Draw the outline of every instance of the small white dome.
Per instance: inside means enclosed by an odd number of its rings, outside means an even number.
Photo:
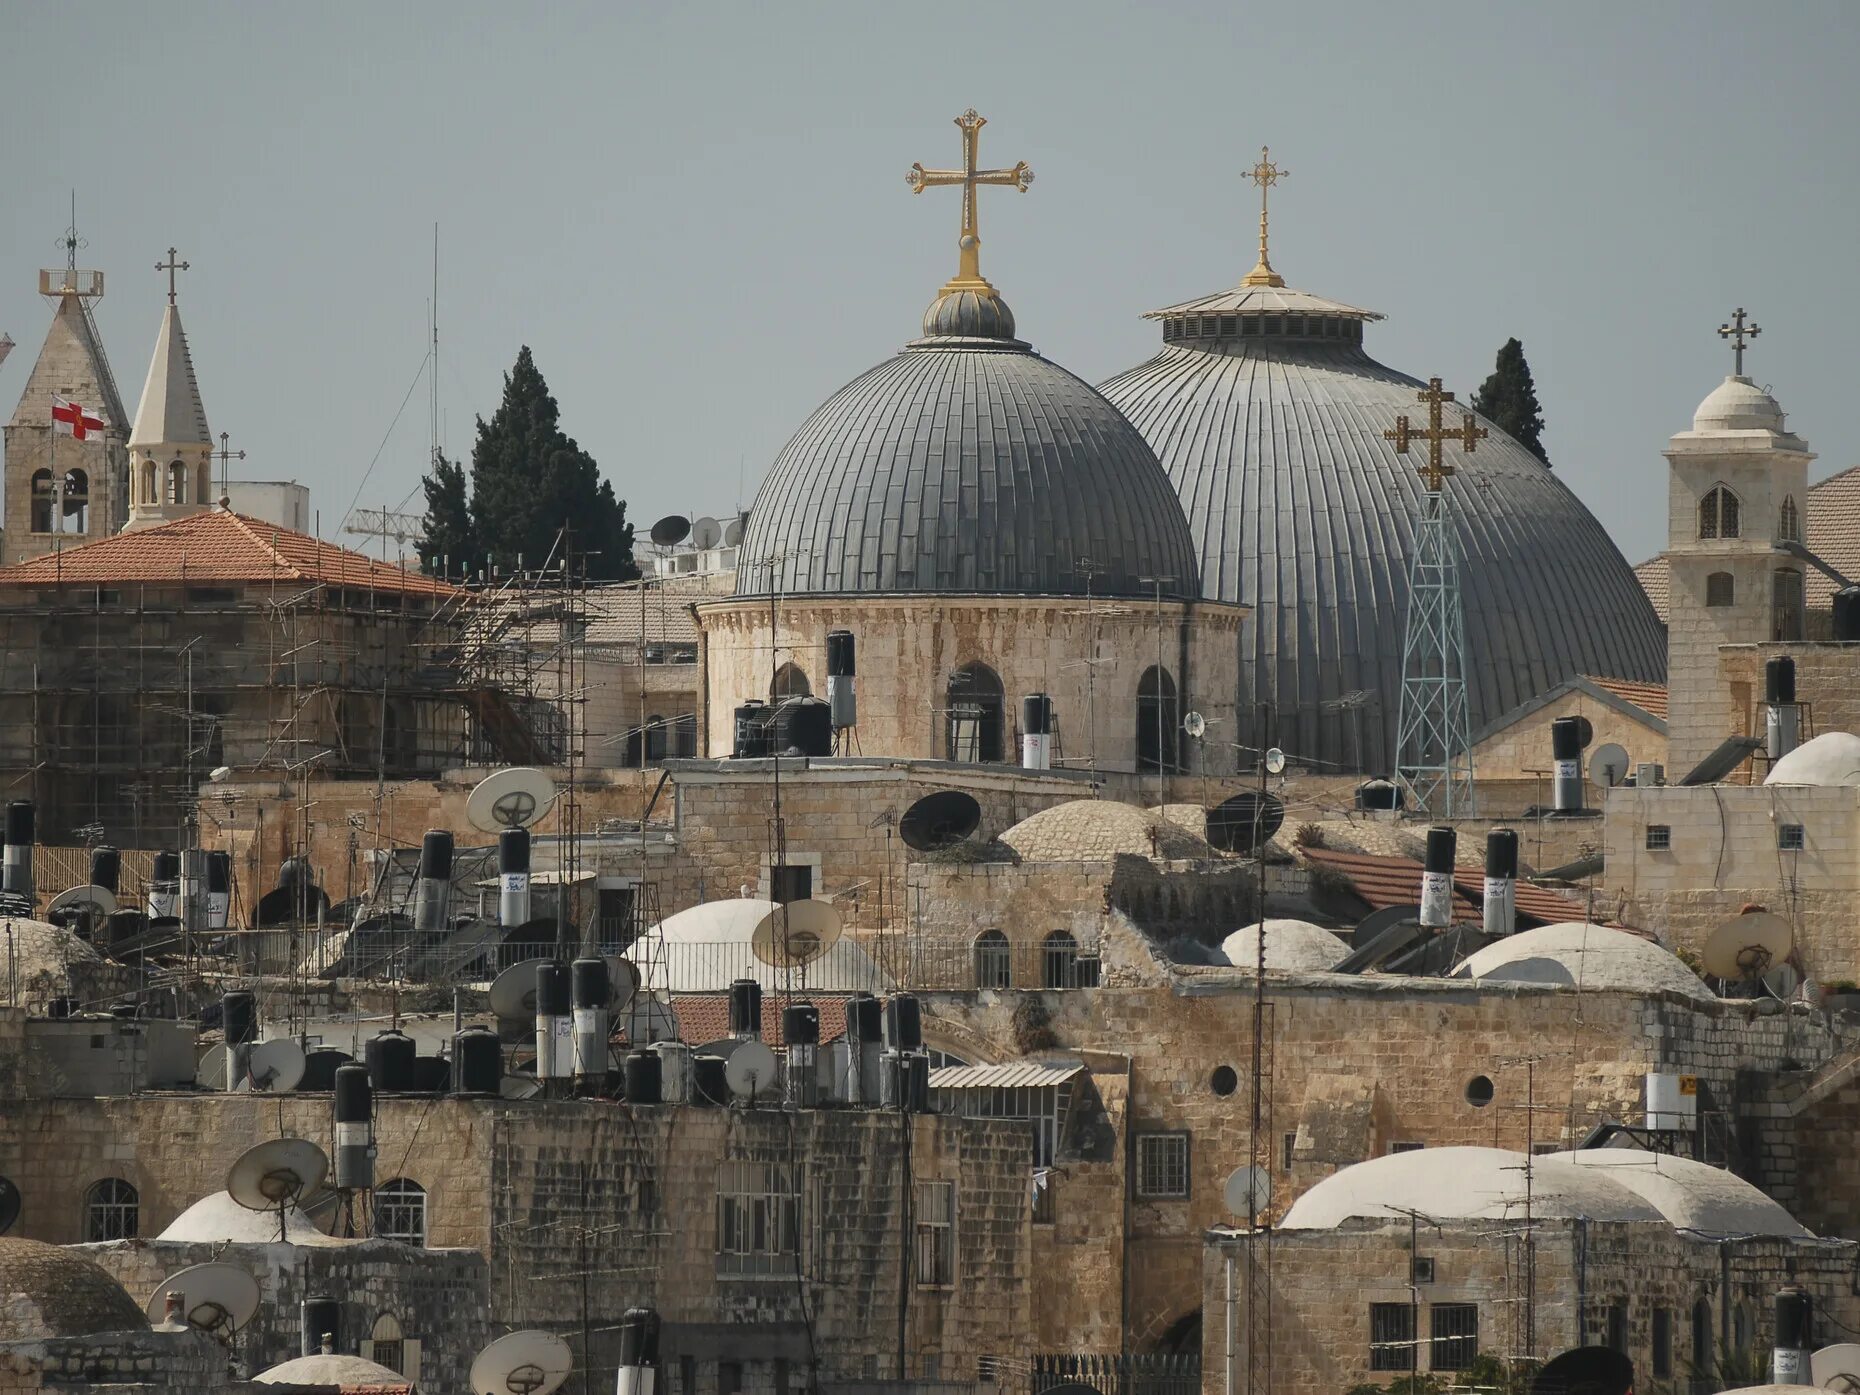
[[[380,1387],[393,1390],[407,1388],[410,1383],[401,1373],[356,1355],[333,1353],[321,1353],[296,1358],[259,1373],[253,1379],[260,1384],[343,1388],[363,1387],[371,1390]]]
[[[1601,1170],[1656,1208],[1674,1227],[1719,1236],[1744,1235],[1811,1239],[1813,1234],[1761,1190],[1728,1171],[1691,1159],[1624,1147],[1579,1150],[1549,1155],[1583,1169]]]
[[[1511,1150],[1480,1147],[1446,1147],[1401,1152],[1347,1166],[1316,1184],[1292,1205],[1281,1224],[1281,1229],[1332,1230],[1347,1221],[1404,1218],[1410,1209],[1440,1220],[1516,1220],[1524,1214],[1527,1180],[1525,1155]],[[1577,1218],[1607,1221],[1662,1221],[1660,1211],[1598,1168],[1579,1168],[1558,1158],[1544,1157],[1533,1160],[1529,1179],[1533,1212],[1540,1219]]]
[[[1075,800],[1053,805],[1032,815],[1005,831],[999,840],[1028,862],[1109,861],[1120,855],[1167,859],[1207,859],[1217,855],[1203,839],[1150,811],[1113,800]]]
[[[1764,781],[1766,785],[1831,786],[1860,786],[1860,736],[1841,731],[1830,731],[1813,738],[1774,762]]]
[[[673,952],[650,986],[668,988],[675,993],[726,992],[735,979],[755,978],[767,992],[783,991],[791,985],[789,971],[773,967],[754,956],[752,945],[755,928],[778,904],[761,898],[730,898],[697,904],[663,919],[658,926],[666,946],[685,946],[684,952]],[[842,935],[821,957],[806,966],[802,980],[808,992],[887,991],[891,982],[851,934]]]
[[[1471,955],[1454,970],[1453,976],[1488,982],[1512,982],[1649,992],[1672,991],[1700,999],[1713,999],[1712,991],[1673,954],[1652,941],[1618,930],[1581,922],[1558,922],[1502,938]]]
[[[223,1190],[202,1197],[177,1216],[157,1238],[161,1241],[196,1243],[280,1243],[280,1228],[276,1210],[256,1211],[241,1205]],[[292,1206],[285,1214],[284,1243],[295,1245],[337,1245],[345,1243],[323,1233],[304,1211]]]
[[[1783,411],[1773,397],[1746,378],[1732,376],[1727,378],[1701,402],[1695,413],[1693,428],[1694,432],[1765,430],[1781,433],[1785,430]]]
[[[1327,972],[1348,955],[1348,948],[1339,935],[1309,922],[1296,919],[1269,919],[1264,922],[1267,969],[1285,972]],[[1258,965],[1259,925],[1253,924],[1242,927],[1224,939],[1220,948],[1228,964],[1250,970]]]

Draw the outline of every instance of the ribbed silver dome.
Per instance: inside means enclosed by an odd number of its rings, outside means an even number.
[[[1153,595],[1144,577],[1168,577],[1163,595],[1192,598],[1202,593],[1194,548],[1183,510],[1154,454],[1130,424],[1091,386],[1010,337],[1013,317],[945,296],[925,319],[963,331],[920,339],[842,388],[815,412],[784,449],[757,495],[739,554],[737,595],[767,595],[772,584],[785,594],[965,593],[1011,595]]]
[[[1277,743],[1300,756],[1381,772],[1393,767],[1413,521],[1424,498],[1414,456],[1402,457],[1382,434],[1400,414],[1424,422],[1416,380],[1375,362],[1360,347],[1367,312],[1291,292],[1237,292],[1159,311],[1166,343],[1156,358],[1110,379],[1101,388],[1153,445],[1190,516],[1206,596],[1256,606],[1242,642],[1240,700],[1275,704]],[[1488,421],[1489,435],[1448,485],[1459,521],[1471,720],[1474,731],[1573,673],[1665,681],[1664,633],[1632,571],[1599,523],[1551,470]],[[1346,704],[1359,691],[1374,695],[1358,708]]]

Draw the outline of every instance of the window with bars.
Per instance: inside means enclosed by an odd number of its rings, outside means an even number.
[[[1779,511],[1778,535],[1782,541],[1801,541],[1800,513],[1793,496],[1785,496]]]
[[[1455,1371],[1467,1369],[1478,1354],[1478,1309],[1476,1304],[1433,1304],[1430,1313],[1430,1368],[1435,1371]]]
[[[1034,1125],[1034,1150],[1033,1165],[1037,1168],[1050,1168],[1054,1161],[1064,1113],[1066,1085],[946,1089],[937,1093],[938,1108],[943,1112],[966,1118],[1024,1120]]]
[[[377,1237],[393,1239],[417,1247],[425,1247],[427,1228],[427,1195],[420,1183],[399,1177],[376,1188],[374,1199],[374,1232]]]
[[[786,1165],[740,1160],[723,1163],[718,1170],[718,1227],[717,1254],[719,1274],[736,1277],[792,1273],[798,1258],[800,1227],[800,1198],[798,1169]]]
[[[1772,605],[1772,640],[1779,642],[1800,641],[1804,636],[1804,588],[1803,575],[1800,571],[1789,568],[1779,568],[1773,572]]]
[[[954,1284],[955,1254],[955,1183],[950,1181],[932,1181],[917,1184],[914,1197],[915,1225],[914,1262],[917,1285],[925,1287],[945,1287]]]
[[[1735,538],[1740,537],[1740,509],[1738,497],[1723,485],[1718,485],[1708,492],[1699,505],[1699,535],[1700,539]]]
[[[975,987],[986,989],[1004,989],[1011,985],[1011,947],[1007,938],[999,929],[989,929],[981,933],[974,942]]]
[[[121,1179],[107,1178],[94,1184],[86,1194],[84,1235],[86,1243],[96,1243],[135,1238],[139,1232],[139,1194],[133,1185]]]
[[[1805,849],[1805,829],[1803,824],[1781,824],[1778,829],[1778,846],[1780,850],[1800,851]]]
[[[1370,1370],[1375,1371],[1413,1371],[1415,1367],[1415,1309],[1409,1303],[1371,1303],[1370,1308]]]
[[[1645,849],[1651,851],[1669,851],[1671,847],[1671,829],[1670,825],[1650,824],[1645,829]]]
[[[1706,594],[1705,603],[1707,607],[1728,607],[1735,604],[1735,580],[1732,574],[1727,572],[1713,572],[1706,577]]]
[[[1152,1199],[1171,1199],[1188,1197],[1189,1191],[1189,1134],[1185,1132],[1140,1134],[1137,1138],[1137,1196]]]

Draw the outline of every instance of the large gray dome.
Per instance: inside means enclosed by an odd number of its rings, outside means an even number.
[[[953,593],[1047,595],[1153,595],[1143,577],[1168,577],[1163,595],[1196,598],[1202,590],[1187,519],[1156,457],[1137,431],[1091,386],[1013,339],[1013,316],[990,294],[988,306],[945,294],[925,314],[926,336],[848,384],[815,411],[781,453],[755,499],[739,554],[737,595],[767,595],[772,584],[783,594]]]
[[[1246,286],[1162,311],[1164,347],[1151,361],[1111,378],[1101,388],[1153,445],[1182,501],[1198,548],[1205,596],[1255,606],[1241,653],[1241,713],[1260,701],[1275,704],[1277,743],[1301,756],[1379,772],[1393,768],[1412,529],[1424,496],[1413,457],[1401,457],[1383,434],[1400,414],[1422,421],[1418,381],[1372,360],[1360,346],[1364,322],[1381,316],[1281,287]],[[1664,682],[1664,633],[1633,573],[1602,527],[1555,474],[1489,421],[1490,434],[1448,486],[1459,520],[1470,711],[1474,731],[1575,673]],[[1360,691],[1373,695],[1357,708],[1348,699]]]

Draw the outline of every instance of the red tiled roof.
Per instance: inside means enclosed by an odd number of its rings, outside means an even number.
[[[1344,852],[1325,848],[1300,849],[1306,860],[1346,876],[1359,896],[1374,910],[1419,903],[1422,865],[1409,859]],[[1584,903],[1520,879],[1515,888],[1515,907],[1521,916],[1545,923],[1584,919]],[[1454,873],[1453,919],[1477,920],[1483,912],[1483,868],[1458,866]]]
[[[679,1023],[680,1039],[693,1045],[701,1045],[730,1036],[728,994],[678,994],[673,996],[672,1009]],[[820,1012],[822,1042],[832,1041],[845,1034],[845,995],[810,994],[794,997],[793,1003],[813,1003]],[[781,1028],[781,1013],[785,1003],[781,995],[764,991],[761,1010],[763,1042],[773,1048],[784,1045]]]
[[[1662,553],[1646,560],[1634,568],[1635,574],[1659,619],[1664,623],[1668,621],[1670,600],[1670,569],[1666,555]]]
[[[212,508],[171,522],[109,537],[0,569],[0,586],[40,587],[75,584],[167,583],[208,585],[231,583],[314,583],[407,595],[450,597],[462,594],[450,584],[268,522]]]
[[[1589,682],[1663,720],[1668,717],[1668,690],[1666,686],[1623,679],[1591,675],[1583,675]]]

